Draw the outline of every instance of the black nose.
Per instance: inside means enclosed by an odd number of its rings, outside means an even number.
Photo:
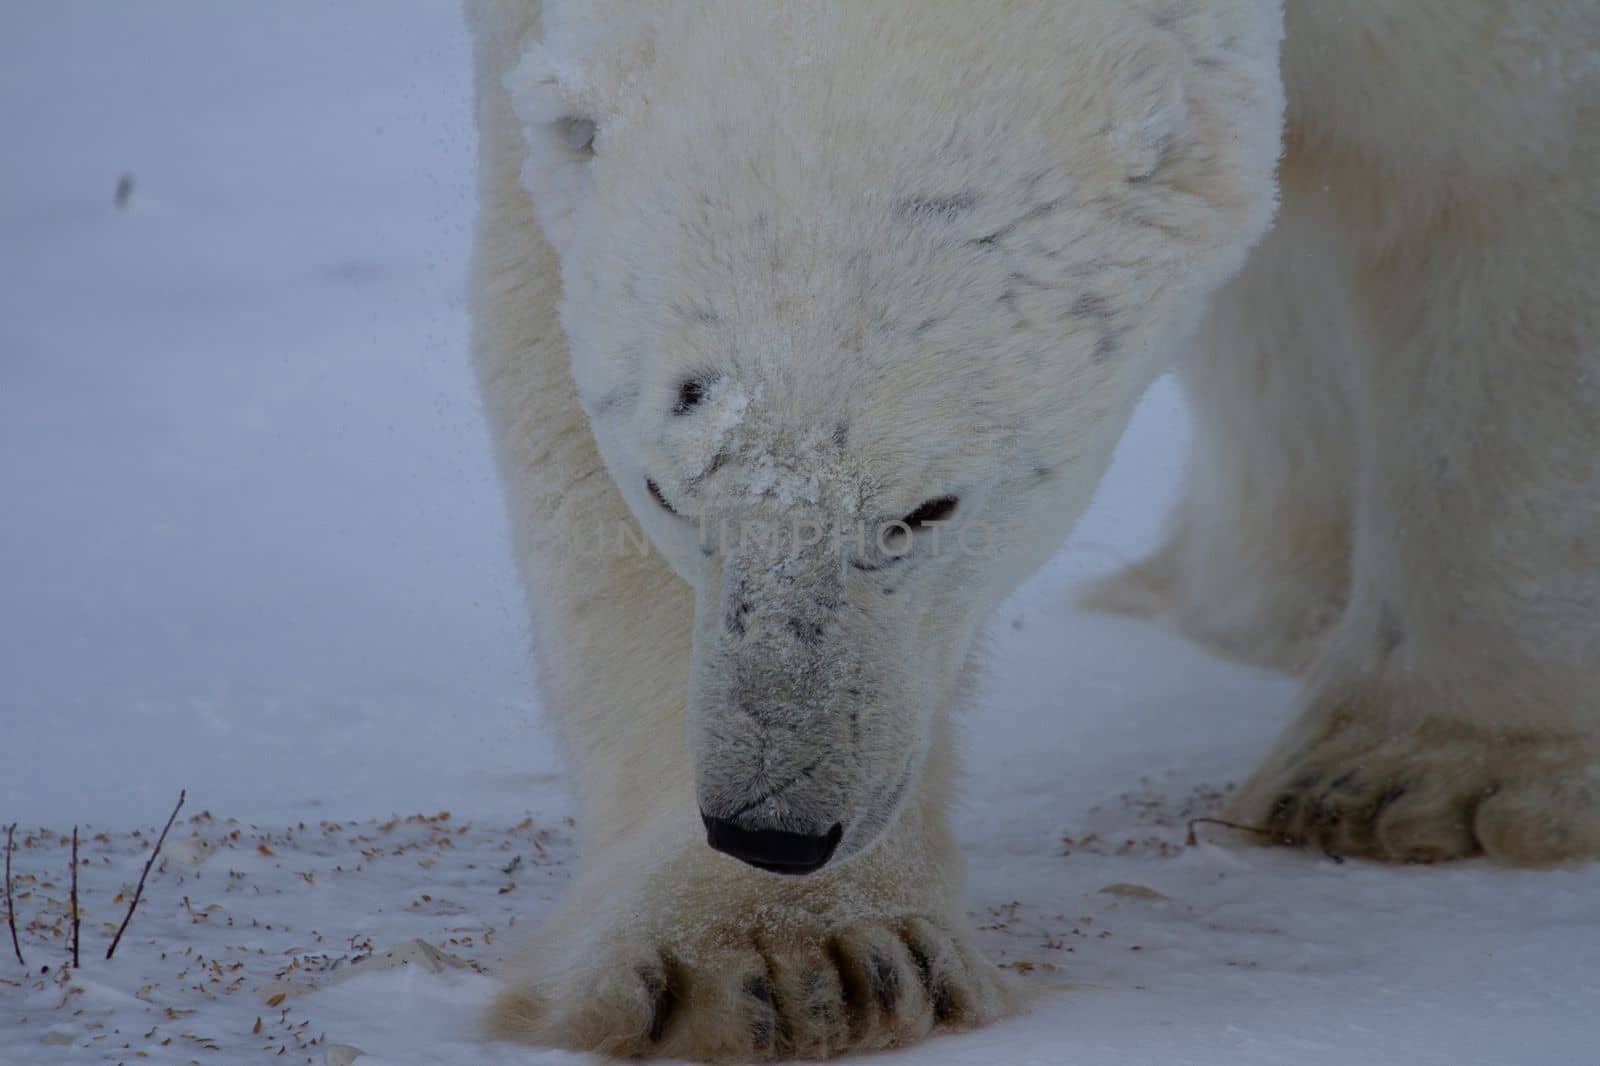
[[[842,825],[836,824],[824,835],[816,836],[769,829],[746,829],[727,819],[715,818],[702,813],[709,847],[763,870],[781,874],[800,875],[812,873],[824,866],[832,856],[842,836]]]

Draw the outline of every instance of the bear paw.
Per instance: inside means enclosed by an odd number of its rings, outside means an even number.
[[[937,1030],[975,1027],[1002,1015],[1016,1002],[1016,992],[1004,975],[975,952],[961,936],[929,916],[860,922],[840,929],[769,934],[732,925],[639,938],[624,936],[594,949],[579,973],[536,975],[516,984],[495,1003],[492,1021],[499,1036],[628,1058],[646,1056],[734,1062],[821,1058],[912,1043]]]
[[[1414,862],[1433,862],[1481,855],[1510,865],[1535,866],[1600,858],[1600,748],[1578,739],[1489,730],[1453,721],[1427,720],[1394,728],[1377,719],[1335,714],[1319,729],[1303,731],[1301,741],[1281,747],[1242,787],[1225,812],[1229,818],[1260,829],[1264,840],[1320,848],[1332,855]]]

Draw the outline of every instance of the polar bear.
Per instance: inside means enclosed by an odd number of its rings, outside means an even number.
[[[1161,616],[1220,651],[1307,675],[1300,717],[1237,796],[1232,816],[1271,827],[1275,838],[1383,860],[1489,857],[1538,865],[1600,854],[1600,322],[1600,118],[1595,7],[1477,0],[1395,6],[1342,0],[1121,0],[969,5],[886,0],[855,4],[473,0],[481,200],[472,283],[473,349],[529,601],[545,707],[562,729],[583,807],[581,872],[491,1015],[502,1035],[613,1054],[728,1060],[839,1055],[987,1022],[1017,1007],[1023,995],[973,948],[946,811],[955,761],[947,718],[962,701],[975,635],[999,601],[1058,547],[1083,508],[1139,395],[1176,363],[1196,411],[1194,469],[1164,549],[1091,593],[1097,605]]]

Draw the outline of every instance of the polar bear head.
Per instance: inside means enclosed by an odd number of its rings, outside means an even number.
[[[940,717],[956,698],[975,634],[999,602],[1058,546],[1085,505],[1139,394],[1172,357],[1212,291],[1236,269],[1271,217],[1281,103],[1276,73],[1277,11],[1258,0],[1103,0],[1034,6],[610,4],[546,4],[543,35],[508,81],[529,147],[523,178],[563,268],[562,316],[580,397],[610,472],[654,544],[694,590],[696,619],[687,713],[700,803],[716,844],[759,865],[799,873],[866,848],[892,821],[919,775]]]

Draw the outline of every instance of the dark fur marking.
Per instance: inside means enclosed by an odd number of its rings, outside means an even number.
[[[639,392],[636,386],[625,385],[614,388],[603,395],[594,406],[596,415],[603,417],[629,410],[636,404]]]
[[[758,807],[782,795],[802,780],[812,780],[815,770],[822,764],[820,759],[806,766],[780,783],[765,790],[730,813],[727,817],[736,820]],[[753,717],[765,722],[769,720],[754,711],[746,704],[744,709]]]
[[[630,374],[637,375],[641,361],[641,353],[639,347],[631,343],[625,345],[618,351],[624,365]]]
[[[1117,319],[1117,313],[1105,297],[1093,293],[1082,293],[1069,309],[1069,314],[1075,318],[1097,324],[1102,330],[1093,350],[1093,359],[1104,362],[1112,358],[1120,351],[1122,331],[1112,328],[1111,324]]]
[[[737,637],[743,637],[746,632],[746,620],[750,612],[749,603],[739,596],[725,614],[724,624],[726,629]]]
[[[897,206],[898,213],[907,217],[921,219],[935,218],[948,221],[953,220],[970,211],[977,205],[978,196],[970,191],[942,197],[911,197],[900,202]]]
[[[1031,289],[1035,291],[1052,291],[1056,286],[1018,271],[1012,271],[1007,276],[1007,282],[1020,288]]]
[[[1070,309],[1070,314],[1075,317],[1098,322],[1104,322],[1112,318],[1113,314],[1105,297],[1091,293],[1083,293],[1075,300]]]
[[[728,458],[726,452],[720,450],[711,459],[703,471],[685,480],[685,491],[692,493],[697,491],[700,485],[724,466]]]
[[[660,507],[668,513],[676,516],[680,513],[666,500],[658,485],[654,480],[647,477],[645,481],[647,492]]]
[[[720,316],[710,309],[705,307],[686,307],[682,305],[674,305],[672,309],[683,320],[703,325],[714,325],[721,321]]]
[[[994,231],[969,243],[981,246],[990,246],[1000,242],[1028,223],[1047,216],[1060,209],[1066,202],[1066,197],[1058,197],[1034,206],[1015,219],[1003,225]]]
[[[786,622],[786,626],[793,636],[803,644],[810,646],[814,646],[820,643],[825,633],[825,626],[801,616],[790,616]]]

